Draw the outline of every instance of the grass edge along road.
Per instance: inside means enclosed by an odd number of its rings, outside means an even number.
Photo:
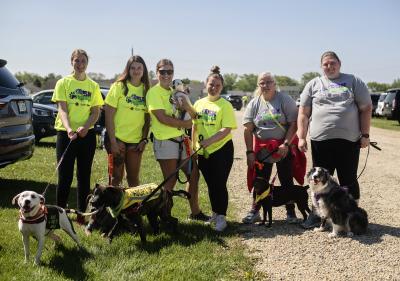
[[[0,280],[23,280],[28,276],[33,280],[126,280],[133,278],[137,280],[245,280],[266,279],[253,271],[253,261],[244,255],[244,247],[240,242],[235,223],[231,222],[225,234],[218,234],[207,226],[201,223],[188,221],[189,207],[187,201],[175,197],[173,213],[179,220],[179,234],[175,235],[163,233],[157,236],[152,235],[148,228],[147,245],[142,245],[138,236],[123,234],[114,239],[111,245],[96,232],[89,237],[85,236],[83,228],[73,224],[84,247],[83,251],[78,249],[70,237],[61,230],[55,231],[62,237],[62,243],[56,246],[51,239],[46,239],[42,257],[42,267],[33,267],[33,260],[37,247],[37,242],[31,238],[30,249],[31,256],[28,265],[24,264],[23,246],[17,225],[18,215],[17,206],[11,206],[11,199],[22,190],[33,190],[41,194],[49,181],[51,184],[46,195],[46,202],[54,205],[56,176],[55,171],[55,137],[49,137],[38,144],[31,159],[10,165],[0,170],[0,228],[3,229],[0,242]],[[143,158],[141,173],[141,183],[161,183],[162,177],[158,163],[154,160],[151,145],[148,145]],[[91,185],[107,182],[107,173],[106,152],[97,149],[92,170]],[[206,185],[201,177],[200,184],[200,204],[204,211],[209,214],[210,209]],[[69,200],[71,209],[76,207],[76,180],[74,179]],[[228,219],[234,212],[228,210]],[[178,183],[176,189],[184,187]]]

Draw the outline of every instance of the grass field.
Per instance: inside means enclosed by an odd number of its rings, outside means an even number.
[[[400,125],[398,121],[396,120],[388,120],[385,118],[381,118],[374,117],[371,121],[371,126],[373,126],[379,128],[391,130],[400,131]]]
[[[234,222],[230,224],[226,232],[219,235],[203,223],[191,222],[186,219],[189,212],[188,202],[179,198],[175,199],[173,213],[179,220],[179,234],[173,235],[164,233],[157,236],[149,235],[147,244],[142,245],[138,236],[123,234],[114,239],[111,245],[96,232],[87,238],[82,228],[75,224],[79,236],[85,249],[78,249],[72,240],[60,230],[56,231],[62,238],[62,245],[55,245],[51,239],[46,240],[42,258],[42,266],[33,267],[33,259],[37,246],[36,240],[31,239],[31,257],[28,264],[24,265],[23,247],[20,234],[17,227],[18,213],[17,207],[10,204],[13,196],[24,190],[33,190],[41,193],[50,181],[51,185],[46,195],[46,203],[55,203],[55,149],[54,138],[42,139],[35,149],[34,156],[29,160],[16,163],[0,170],[0,228],[2,229],[0,239],[0,280],[167,280],[248,280],[259,279],[254,275],[252,262],[243,255],[243,247],[240,243]],[[158,164],[154,159],[150,144],[146,151],[142,165],[141,183],[160,183],[162,179]],[[91,180],[93,187],[96,182],[107,183],[106,156],[104,151],[96,150]],[[202,209],[209,214],[210,210],[206,186],[201,179],[200,184],[200,197]],[[71,209],[76,206],[76,181],[74,180],[69,200]]]

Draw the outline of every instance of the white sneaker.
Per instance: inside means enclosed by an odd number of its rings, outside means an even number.
[[[211,218],[206,222],[205,223],[205,224],[209,224],[208,225],[212,223],[215,223],[216,222],[217,214],[214,212],[213,211]]]
[[[220,232],[224,231],[227,226],[227,224],[226,219],[224,215],[217,215],[216,217],[216,221],[215,230],[219,232]]]

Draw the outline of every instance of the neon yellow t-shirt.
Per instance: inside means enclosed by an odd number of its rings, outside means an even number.
[[[115,82],[111,87],[105,99],[105,103],[116,109],[114,117],[115,136],[122,141],[128,143],[138,143],[142,138],[142,131],[145,121],[145,114],[147,111],[144,94],[144,85],[142,84],[138,87],[133,86],[131,83],[127,82],[128,91],[126,96],[124,95],[125,89],[123,82]]]
[[[67,103],[68,114],[70,125],[73,131],[85,124],[90,115],[91,107],[102,106],[104,103],[100,90],[99,85],[88,77],[84,80],[80,81],[74,78],[73,75],[69,75],[57,81],[52,99],[53,102],[63,101]],[[63,125],[59,114],[58,114],[55,121],[55,129],[59,131],[66,131],[66,129]]]
[[[177,112],[174,111],[173,105],[169,102],[172,94],[172,90],[167,90],[161,87],[159,83],[150,89],[146,95],[146,99],[148,108],[151,118],[151,129],[156,139],[160,140],[164,140],[184,135],[183,129],[172,127],[161,123],[152,112],[154,110],[158,110],[160,109],[165,110],[166,115],[173,117],[176,117]]]
[[[194,107],[197,113],[197,117],[194,123],[196,126],[197,136],[203,136],[204,140],[212,136],[217,133],[220,129],[225,128],[230,128],[234,129],[238,127],[237,126],[233,108],[230,102],[220,97],[216,102],[209,101],[208,96],[197,101],[194,105]],[[206,148],[208,154],[210,154],[218,150],[225,145],[228,141],[232,139],[232,134],[230,133],[222,139]],[[199,146],[199,141],[197,138],[195,146],[197,149]],[[198,153],[203,155],[204,150],[200,150]]]

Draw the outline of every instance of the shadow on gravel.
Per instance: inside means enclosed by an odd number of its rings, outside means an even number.
[[[271,238],[282,235],[289,236],[295,236],[302,235],[306,230],[300,227],[300,223],[296,224],[289,224],[284,220],[273,220],[271,227],[261,226],[257,224],[250,224],[234,223],[238,234],[245,239],[260,238]]]
[[[364,235],[358,236],[354,236],[353,239],[358,241],[363,244],[369,245],[383,242],[383,236],[387,235],[399,238],[400,236],[400,227],[396,227],[384,225],[370,223],[368,228],[368,232]]]

